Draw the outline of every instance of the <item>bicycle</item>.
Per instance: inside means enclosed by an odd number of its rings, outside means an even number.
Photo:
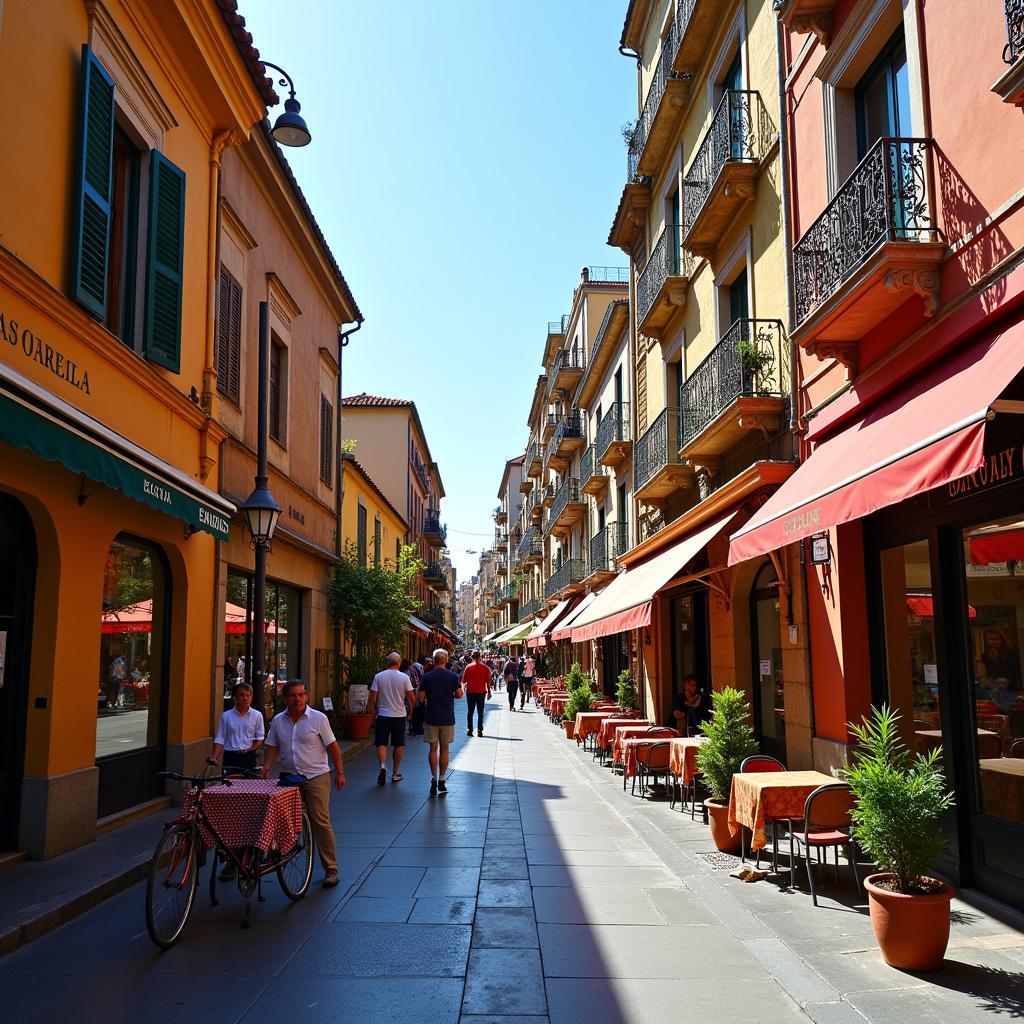
[[[260,774],[232,768],[217,775],[189,776],[167,771],[159,772],[159,776],[188,783],[192,787],[181,816],[168,824],[155,849],[148,873],[146,895],[146,924],[151,940],[161,948],[169,948],[179,940],[189,919],[198,890],[199,873],[205,865],[208,851],[203,833],[212,838],[213,857],[209,883],[210,905],[217,906],[216,889],[218,861],[222,859],[235,867],[238,889],[246,901],[242,927],[249,928],[252,893],[256,891],[258,902],[263,902],[262,878],[275,871],[281,888],[289,900],[298,901],[307,893],[312,877],[314,848],[310,821],[303,807],[300,832],[292,848],[285,853],[278,851],[265,852],[253,846],[236,849],[227,845],[210,822],[203,805],[203,792],[211,785],[232,786],[232,776],[258,778]]]

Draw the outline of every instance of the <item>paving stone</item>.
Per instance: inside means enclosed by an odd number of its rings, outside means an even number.
[[[416,867],[479,867],[483,856],[483,851],[480,847],[460,848],[433,847],[429,848],[421,847],[419,848],[393,848],[388,850],[379,862],[381,866]]]
[[[331,915],[330,920],[356,922],[382,922],[405,923],[412,912],[415,901],[410,897],[392,897],[370,898],[356,896],[349,899]]]
[[[560,866],[540,865],[530,863],[530,875],[533,886],[605,887],[624,885],[637,887],[655,887],[668,888],[682,884],[662,866],[634,867],[626,870],[610,867]]]
[[[430,867],[426,872],[415,893],[418,898],[431,897],[475,897],[480,879],[480,869],[476,867]]]
[[[547,1009],[539,952],[532,949],[473,949],[471,953],[462,1008],[464,1014],[531,1015],[544,1015]]]
[[[540,948],[535,917],[532,908],[480,908],[477,912],[472,935],[472,948]]]
[[[539,922],[559,924],[594,924],[663,926],[669,923],[645,890],[637,888],[597,889],[574,889],[570,887],[537,887],[533,891],[537,918]]]
[[[415,924],[473,924],[477,901],[471,897],[429,897],[417,899],[408,922]]]
[[[358,895],[368,897],[412,896],[426,873],[427,868],[378,866],[371,871],[358,890]]]
[[[502,880],[482,879],[480,883],[478,894],[478,907],[531,907],[533,903],[531,889],[529,883],[523,880],[507,879]]]

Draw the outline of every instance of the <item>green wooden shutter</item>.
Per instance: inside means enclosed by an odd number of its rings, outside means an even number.
[[[115,123],[114,82],[86,44],[82,52],[80,145],[72,253],[72,297],[97,317],[106,317],[108,256],[110,238],[114,127]]]
[[[241,285],[222,263],[220,270],[216,343],[216,363],[218,379],[217,386],[219,391],[236,403],[240,403],[240,363],[242,292]]]
[[[149,205],[146,307],[144,334],[145,354],[148,359],[176,374],[180,368],[182,287],[185,196],[185,173],[156,151],[151,152],[151,171]]]

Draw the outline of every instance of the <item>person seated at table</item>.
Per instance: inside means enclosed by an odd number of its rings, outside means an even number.
[[[696,675],[688,674],[683,677],[683,691],[673,696],[673,724],[679,731],[681,736],[689,736],[697,733],[710,714],[710,696],[700,687]]]

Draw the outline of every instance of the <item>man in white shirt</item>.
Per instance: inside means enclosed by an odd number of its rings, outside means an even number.
[[[266,739],[263,777],[267,777],[279,756],[284,770],[306,776],[307,781],[300,784],[300,790],[325,871],[324,886],[330,888],[338,885],[339,879],[335,839],[329,812],[330,790],[330,773],[329,756],[336,770],[335,785],[339,791],[345,786],[345,778],[340,749],[326,715],[308,706],[308,697],[304,681],[290,680],[284,684],[283,692],[287,709],[273,717]]]
[[[224,768],[256,769],[256,752],[261,745],[265,734],[265,722],[262,714],[251,706],[254,692],[249,684],[243,682],[234,684],[232,694],[235,706],[222,714],[215,739],[212,754],[207,760],[212,766],[219,763],[222,753]]]
[[[397,783],[403,779],[400,768],[404,753],[407,720],[411,718],[415,699],[413,687],[409,676],[399,670],[401,655],[393,651],[387,657],[387,668],[376,675],[370,688],[368,711],[375,719],[375,739],[380,767],[377,780],[378,785],[384,785],[386,778],[386,765],[388,742],[392,747],[392,782]]]

